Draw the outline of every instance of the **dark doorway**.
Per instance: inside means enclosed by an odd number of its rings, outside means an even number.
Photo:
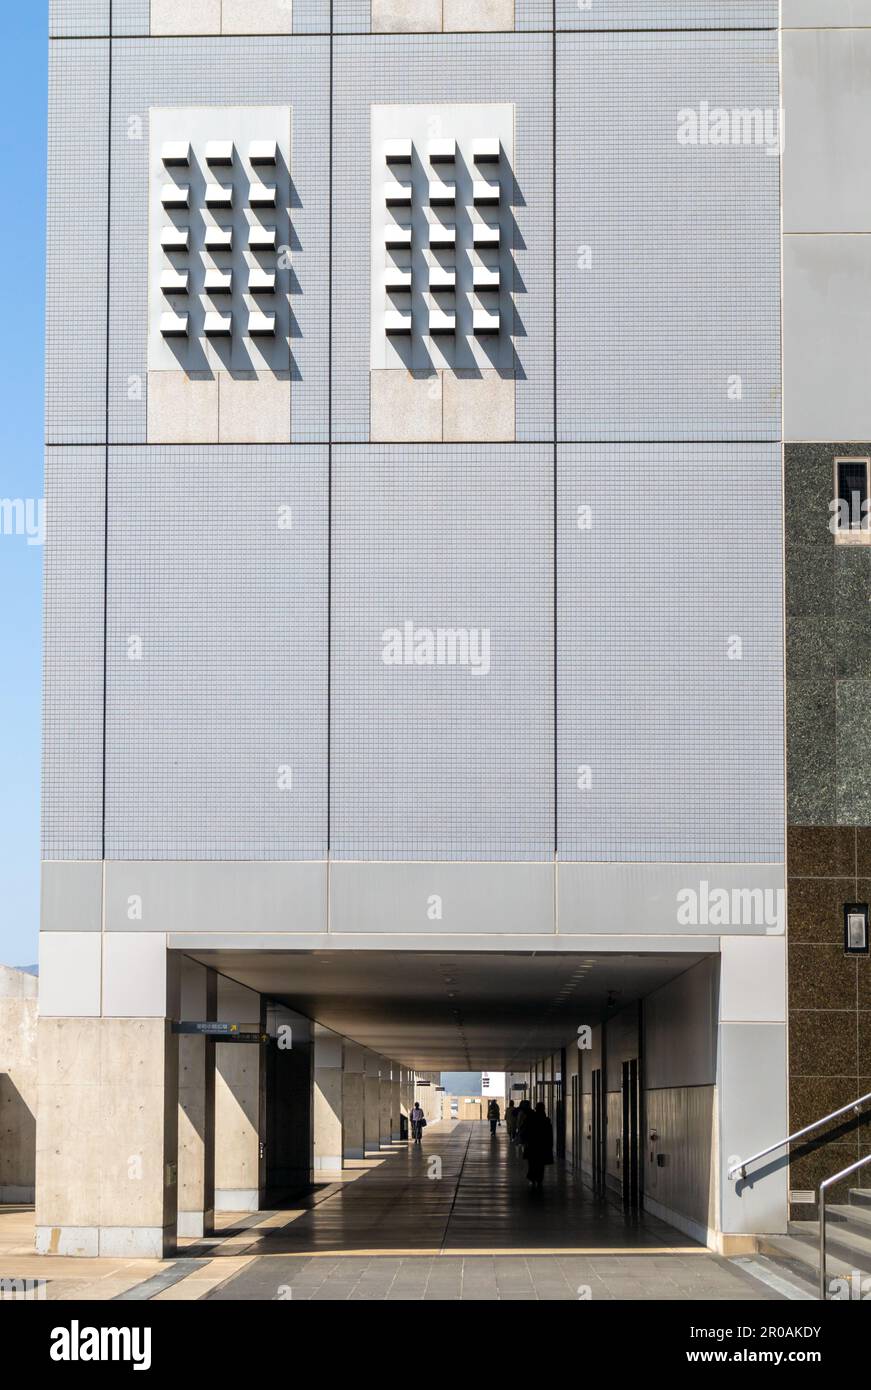
[[[595,1068],[592,1073],[592,1166],[594,1187],[604,1187],[606,1166],[606,1099],[604,1089],[602,1068]]]
[[[640,1177],[639,1154],[640,1109],[638,1058],[622,1062],[622,1192],[624,1206],[634,1211],[638,1210],[640,1203]]]
[[[280,1207],[283,1203],[311,1185],[312,1104],[311,1043],[294,1041],[293,1047],[281,1048],[278,1038],[271,1038],[264,1048],[262,1071],[264,1083],[265,1120],[262,1129],[261,1184],[263,1204],[267,1207]]]

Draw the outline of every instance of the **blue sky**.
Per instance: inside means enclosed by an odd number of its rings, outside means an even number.
[[[0,127],[7,203],[0,224],[0,262],[5,268],[6,334],[0,337],[0,498],[42,499],[43,493],[43,392],[47,0],[30,0],[23,4],[4,6],[0,26]],[[20,965],[36,962],[39,900],[39,787],[40,781],[42,548],[0,526],[0,750],[0,963]]]

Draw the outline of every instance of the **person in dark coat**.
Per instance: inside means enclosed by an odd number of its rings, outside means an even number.
[[[520,1103],[518,1108],[516,1130],[516,1144],[521,1155],[525,1157],[524,1149],[525,1139],[532,1113],[530,1103],[525,1097]]]
[[[514,1144],[516,1138],[518,1111],[513,1099],[510,1099],[508,1105],[505,1116],[505,1121],[508,1137],[511,1143]]]
[[[495,1137],[497,1128],[501,1120],[500,1108],[496,1099],[491,1099],[488,1106],[487,1117],[490,1123],[490,1128],[491,1136]]]
[[[544,1168],[554,1163],[553,1146],[553,1129],[551,1121],[546,1114],[544,1103],[539,1101],[526,1127],[525,1140],[525,1152],[528,1164],[527,1179],[534,1188],[541,1188],[543,1184]]]

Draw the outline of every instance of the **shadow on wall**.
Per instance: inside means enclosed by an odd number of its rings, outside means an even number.
[[[34,1199],[36,1136],[36,1122],[35,1115],[28,1102],[18,1089],[8,1073],[0,1071],[0,1204],[32,1203]]]

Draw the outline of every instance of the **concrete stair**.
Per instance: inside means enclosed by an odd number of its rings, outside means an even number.
[[[851,1189],[848,1203],[834,1203],[827,1205],[826,1271],[829,1278],[850,1279],[855,1271],[871,1290],[871,1189]],[[764,1255],[801,1289],[816,1296],[819,1267],[819,1221],[793,1221],[788,1224],[788,1233],[784,1236],[765,1236],[760,1239],[759,1252]]]

